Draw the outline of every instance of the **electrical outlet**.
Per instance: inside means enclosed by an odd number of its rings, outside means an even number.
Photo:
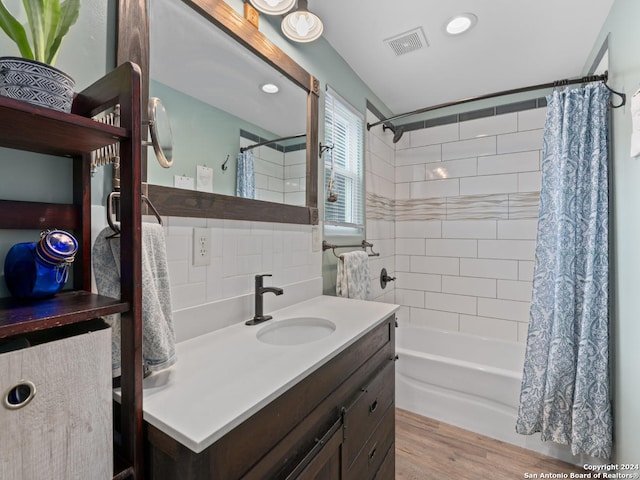
[[[210,265],[210,230],[206,228],[194,228],[193,233],[193,266],[205,266]]]

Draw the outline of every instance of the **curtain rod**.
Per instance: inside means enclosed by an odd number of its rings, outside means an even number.
[[[560,80],[548,83],[508,90],[467,98],[424,108],[393,116],[383,120],[373,123],[367,123],[367,130],[377,125],[384,124],[389,128],[388,122],[402,118],[452,106],[455,106],[471,102],[503,96],[538,90],[548,88],[555,88],[573,84],[584,83],[589,83],[602,81],[611,92],[621,97],[621,103],[617,105],[610,104],[612,108],[618,108],[626,104],[626,94],[618,92],[610,88],[606,83],[608,79],[608,71],[601,75],[582,76],[581,78]]]
[[[250,150],[257,147],[274,143],[281,141],[304,137],[307,135],[305,134],[300,134],[296,135],[278,138],[271,140],[264,141],[256,144],[245,147],[241,147],[240,150],[241,153],[246,152],[244,151]]]

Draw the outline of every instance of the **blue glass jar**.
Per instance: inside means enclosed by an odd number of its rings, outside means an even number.
[[[78,247],[77,240],[70,234],[61,230],[48,230],[41,233],[41,238],[39,242],[21,243],[12,246],[5,259],[4,268],[5,281],[9,290],[13,296],[20,298],[44,298],[52,296],[62,289],[68,278],[69,268],[75,257]]]

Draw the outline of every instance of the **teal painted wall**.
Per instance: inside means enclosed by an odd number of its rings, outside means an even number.
[[[636,0],[615,0],[609,16],[585,66],[590,66],[601,46],[608,36],[610,85],[615,89],[627,93],[627,106],[613,111],[613,163],[612,168],[613,188],[611,196],[613,203],[613,260],[614,264],[612,292],[613,308],[612,329],[615,433],[614,431],[614,463],[640,463],[640,356],[640,296],[637,289],[640,282],[640,221],[638,214],[640,203],[640,158],[630,158],[631,117],[630,108],[631,97],[640,87],[640,30],[637,23],[640,18],[640,3]]]

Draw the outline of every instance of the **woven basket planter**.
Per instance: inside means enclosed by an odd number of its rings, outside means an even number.
[[[31,104],[64,112],[70,113],[74,95],[75,81],[63,72],[46,64],[24,58],[10,57],[0,57],[0,95],[27,102]]]

